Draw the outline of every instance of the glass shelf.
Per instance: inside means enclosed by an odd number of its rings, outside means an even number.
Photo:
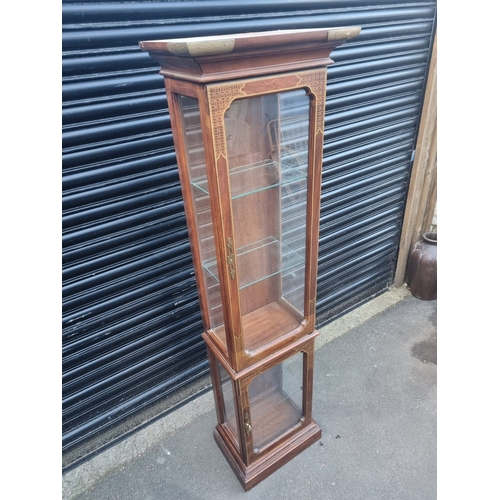
[[[231,199],[234,200],[255,193],[280,186],[287,186],[291,184],[303,181],[307,178],[307,159],[301,157],[297,154],[284,154],[279,163],[272,160],[266,160],[237,167],[230,169]],[[191,179],[191,184],[203,193],[208,194],[208,180],[204,177]]]
[[[242,247],[236,250],[236,257],[237,265],[242,268],[246,268],[246,272],[239,275],[244,276],[244,280],[240,279],[239,288],[242,289],[275,275],[282,273],[292,272],[294,268],[304,266],[305,262],[304,255],[295,250],[288,247],[278,240],[273,237],[268,237],[264,239]],[[204,267],[210,277],[218,282],[217,263],[215,259],[204,263]],[[258,267],[252,264],[257,260],[261,265]]]

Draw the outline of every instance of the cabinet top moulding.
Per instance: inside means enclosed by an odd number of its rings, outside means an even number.
[[[222,35],[149,41],[141,41],[139,45],[142,50],[149,52],[150,56],[159,62],[161,66],[160,75],[197,82],[209,82],[222,81],[242,77],[257,76],[302,69],[332,65],[330,55],[334,48],[359,35],[361,27],[347,27],[269,31],[265,32]]]

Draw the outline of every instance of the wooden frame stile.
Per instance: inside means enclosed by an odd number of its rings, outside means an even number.
[[[200,109],[202,116],[205,149],[208,162],[215,167],[208,172],[209,182],[214,221],[218,269],[221,282],[221,295],[227,299],[222,302],[224,318],[227,352],[222,351],[226,356],[232,366],[238,366],[238,358],[237,353],[242,349],[242,343],[240,335],[241,329],[241,318],[239,312],[239,302],[236,273],[236,280],[230,278],[230,270],[227,265],[229,254],[228,244],[229,240],[234,241],[234,231],[232,224],[231,204],[222,202],[230,197],[228,164],[224,155],[217,156],[216,143],[216,138],[214,137],[213,112],[210,107],[209,96],[207,87],[203,85],[200,92]],[[208,330],[203,334],[205,340],[220,352],[222,346],[216,334]],[[238,265],[235,260],[234,266]]]
[[[221,227],[217,248],[219,252],[218,259],[222,290],[226,297],[224,304],[227,311],[229,322],[226,322],[226,337],[230,338],[232,345],[230,352],[232,366],[237,371],[241,368],[239,355],[243,348],[241,333],[242,328],[239,299],[238,272],[238,263],[234,255],[235,251],[232,245],[235,240],[234,236],[233,217],[231,203],[222,204],[222,200],[231,200],[226,145],[221,139],[224,135],[224,113],[232,101],[223,89],[227,86],[226,82],[221,84],[210,84],[206,87],[205,100],[205,127],[210,137],[207,143],[213,167],[212,171],[209,175],[214,183],[217,183],[220,196],[211,202],[217,207],[220,217]],[[217,341],[211,333],[207,331],[205,340],[213,345]],[[228,267],[231,260],[232,268]]]
[[[307,233],[306,242],[307,248],[305,298],[304,311],[305,315],[304,326],[308,332],[315,329],[316,299],[317,277],[319,242],[319,221],[320,217],[322,154],[323,150],[326,89],[326,68],[316,70],[319,83],[313,88],[309,87],[309,93],[312,97],[310,122],[311,130],[309,141],[309,151],[313,157],[309,168],[308,205],[308,211],[310,215],[307,222]]]

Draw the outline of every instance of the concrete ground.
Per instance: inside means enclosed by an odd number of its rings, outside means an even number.
[[[168,500],[288,499],[292,498],[358,500],[429,500],[437,497],[437,429],[436,400],[437,356],[436,301],[421,301],[411,296],[404,288],[389,291],[320,330],[315,358],[313,417],[322,428],[322,438],[246,494],[214,441],[212,432],[216,422],[212,392],[203,395],[67,473],[63,477],[63,500]]]

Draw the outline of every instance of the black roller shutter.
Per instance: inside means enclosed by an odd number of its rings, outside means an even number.
[[[334,52],[335,64],[328,71],[328,80],[317,306],[319,325],[329,321],[389,287],[393,277],[412,156],[420,116],[436,16],[436,2],[314,1],[274,0],[135,2],[63,1],[63,449],[70,462],[126,432],[126,422],[148,420],[142,412],[208,373],[201,321],[164,88],[156,63],[137,48],[140,40],[263,30],[359,25],[363,27],[360,37]]]

